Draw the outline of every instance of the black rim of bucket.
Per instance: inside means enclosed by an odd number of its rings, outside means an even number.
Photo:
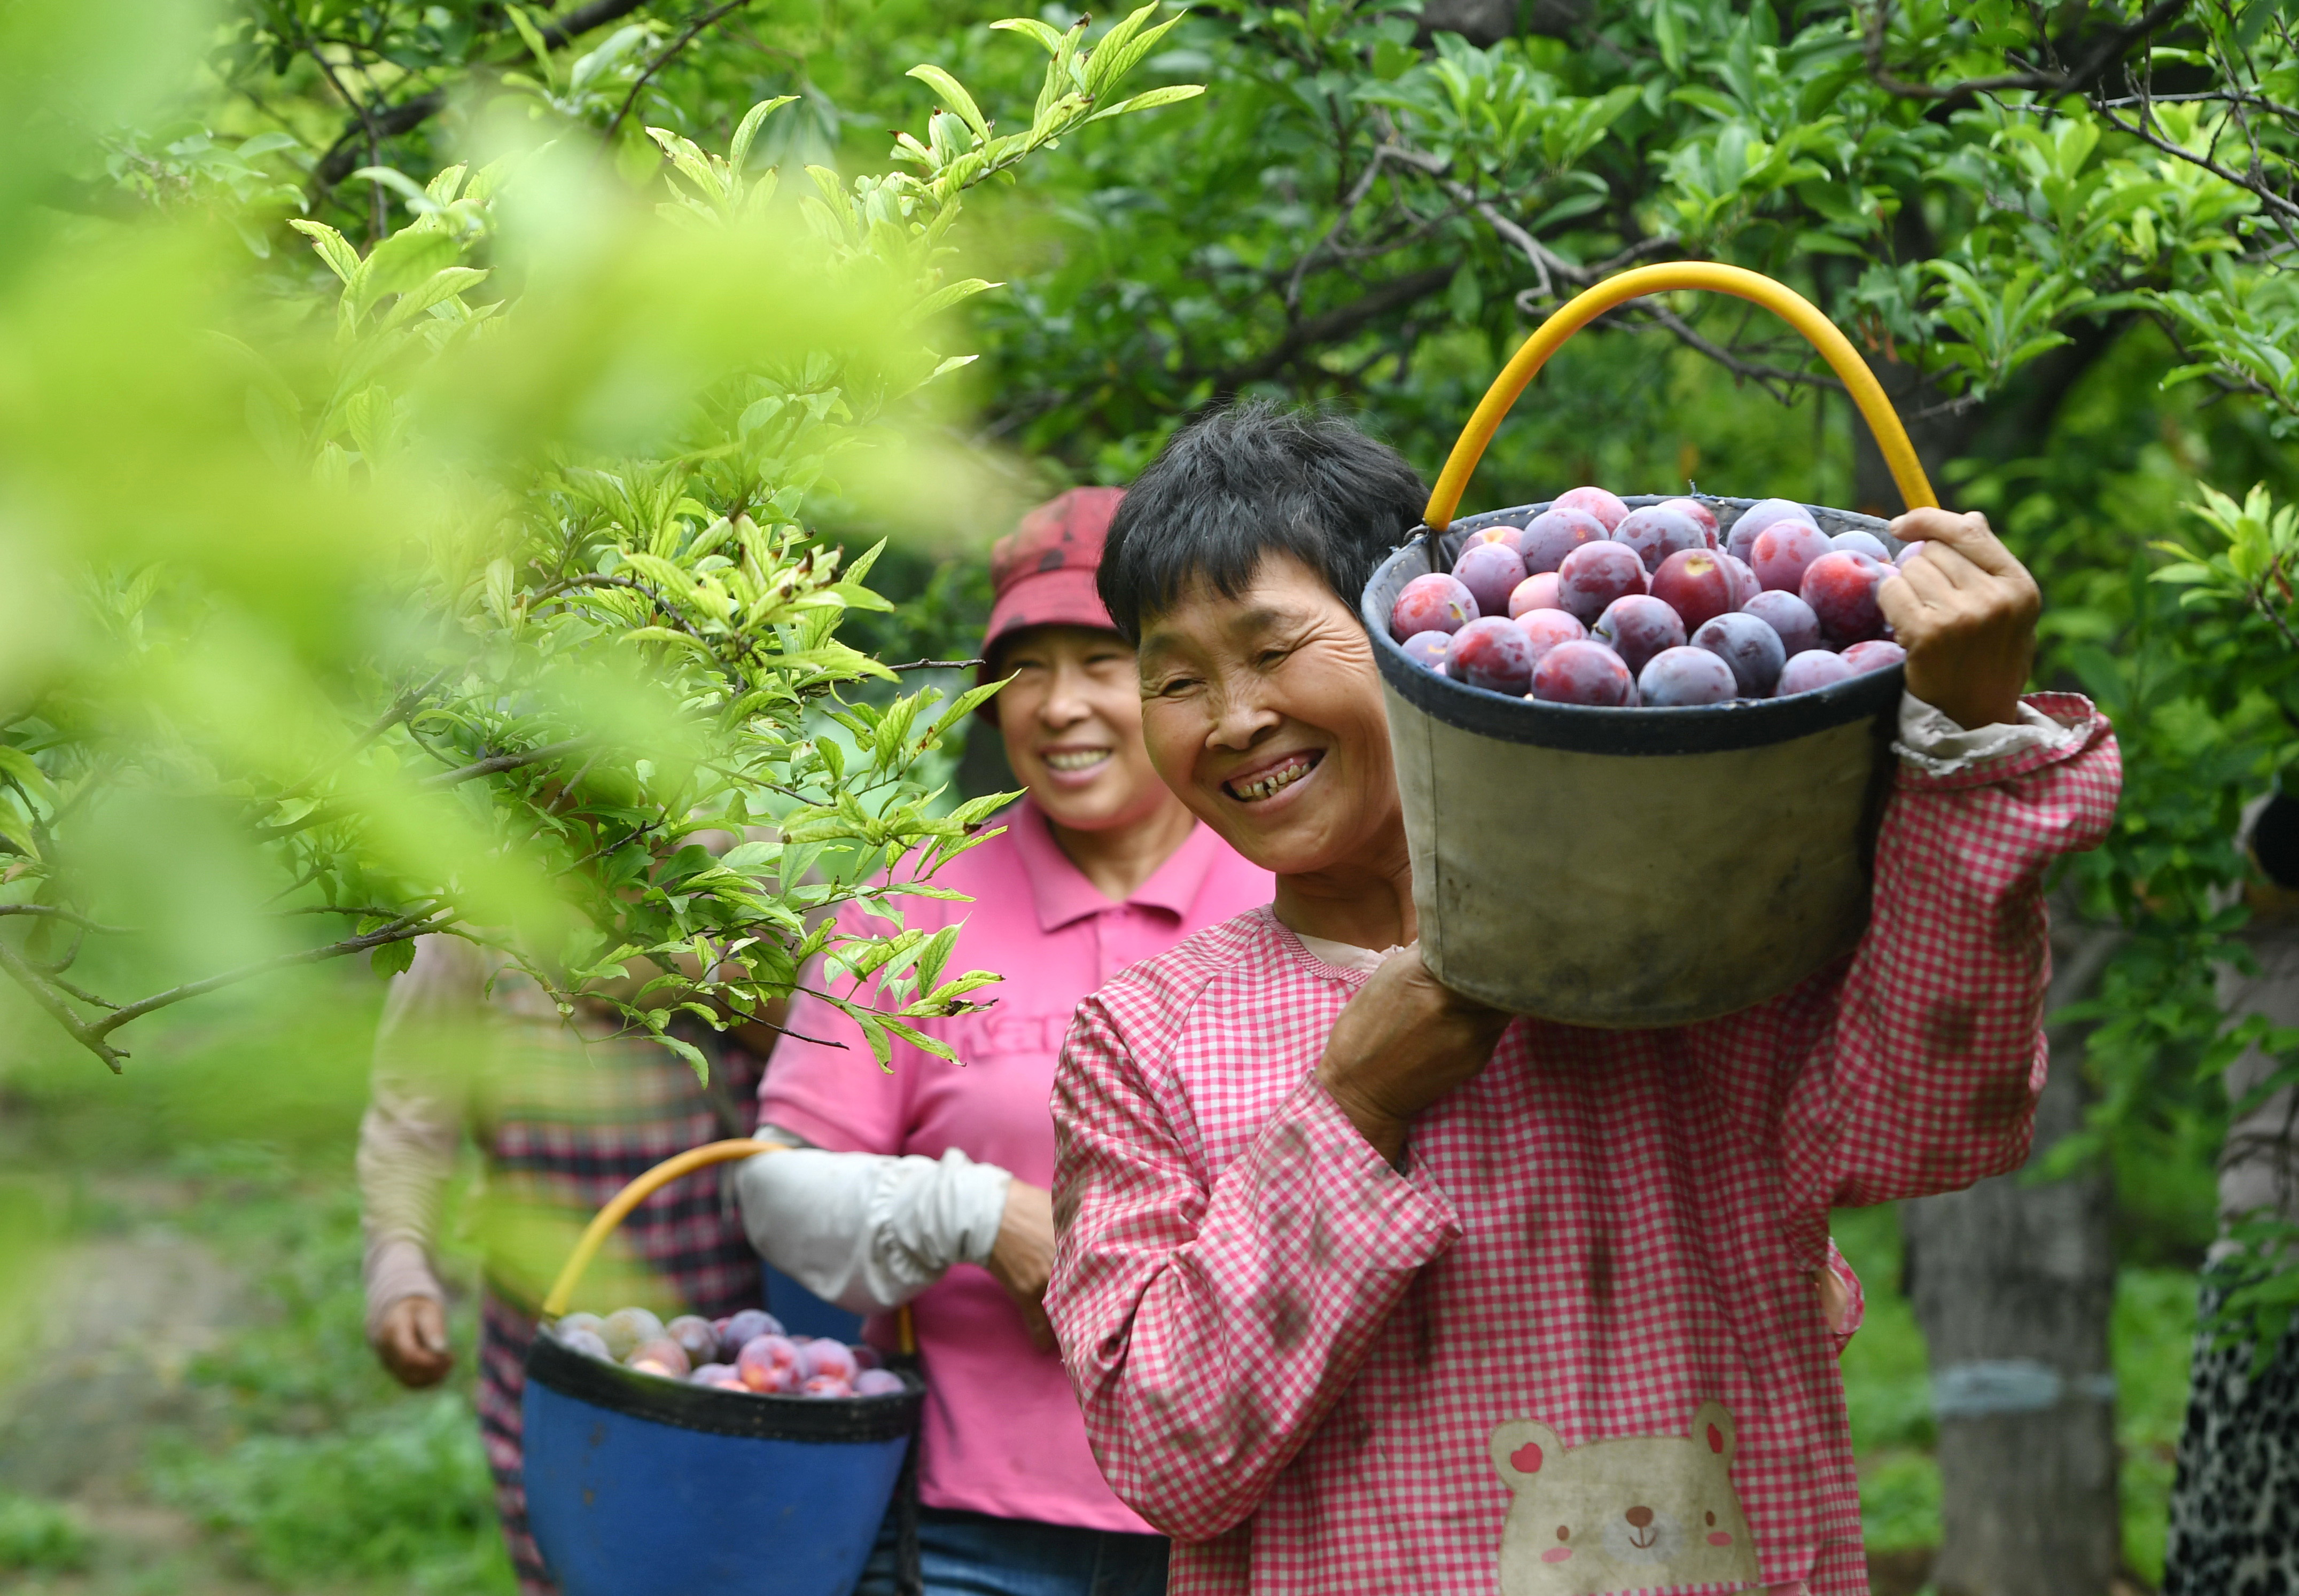
[[[1432,533],[1423,526],[1375,569],[1360,605],[1384,680],[1408,704],[1448,724],[1495,740],[1575,752],[1657,756],[1721,752],[1778,743],[1897,710],[1905,672],[1898,664],[1788,698],[1689,707],[1602,707],[1557,704],[1510,696],[1460,682],[1415,663],[1390,634],[1388,612],[1401,575],[1448,570],[1468,535],[1499,523],[1518,525],[1549,508],[1551,500],[1459,517],[1435,542],[1438,558],[1432,559]],[[1806,504],[1823,533],[1857,529],[1872,533],[1896,556],[1901,546],[1878,517]],[[1633,509],[1687,497],[1709,507],[1718,517],[1720,541],[1755,500],[1691,494],[1630,496],[1623,501]]]
[[[636,1371],[567,1349],[547,1330],[538,1330],[526,1360],[527,1377],[563,1396],[632,1417],[696,1431],[753,1439],[825,1443],[882,1443],[905,1438],[917,1429],[925,1386],[915,1374],[898,1370],[905,1391],[886,1395],[830,1399],[727,1392]]]

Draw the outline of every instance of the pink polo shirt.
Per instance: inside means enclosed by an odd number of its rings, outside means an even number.
[[[975,901],[904,900],[906,924],[929,931],[964,923],[949,970],[989,969],[1006,979],[976,996],[994,1000],[987,1012],[921,1024],[961,1057],[961,1069],[897,1042],[889,1071],[877,1071],[856,1026],[820,999],[799,997],[760,1088],[760,1117],[829,1150],[938,1157],[952,1147],[1038,1187],[1051,1187],[1056,1154],[1050,1104],[1059,1049],[1079,1002],[1128,966],[1166,951],[1188,936],[1272,899],[1274,881],[1202,826],[1124,903],[1108,900],[1058,848],[1040,810],[1026,799],[1000,816],[1007,831],[958,858],[934,879]],[[1057,1355],[1035,1348],[1008,1296],[984,1268],[961,1263],[911,1303],[927,1387],[920,1457],[921,1498],[927,1505],[1081,1527],[1148,1534],[1150,1526],[1115,1498],[1089,1451],[1075,1396]],[[891,1345],[890,1326],[873,1324],[873,1339]],[[799,1040],[802,1036],[846,1044],[842,1049]]]

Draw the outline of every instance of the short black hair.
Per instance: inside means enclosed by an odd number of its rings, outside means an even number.
[[[1353,615],[1373,571],[1423,518],[1428,490],[1403,456],[1338,416],[1252,400],[1212,410],[1174,435],[1126,493],[1108,533],[1097,578],[1099,594],[1120,633],[1138,645],[1144,619],[1171,607],[1191,583],[1202,579],[1226,598],[1243,591],[1267,555],[1288,554],[1319,574]]]

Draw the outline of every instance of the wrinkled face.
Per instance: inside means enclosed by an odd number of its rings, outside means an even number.
[[[1374,860],[1386,834],[1401,824],[1383,701],[1372,644],[1359,621],[1314,571],[1289,555],[1266,558],[1244,591],[1231,599],[1199,583],[1163,613],[1145,617],[1139,659],[1143,732],[1156,769],[1188,807],[1250,861],[1280,875],[1303,874]]]
[[[1000,644],[998,668],[1013,678],[993,701],[1009,765],[1039,806],[1055,823],[1079,831],[1100,831],[1140,823],[1170,800],[1144,750],[1134,653],[1116,632],[1079,627],[1050,626],[1025,630]]]

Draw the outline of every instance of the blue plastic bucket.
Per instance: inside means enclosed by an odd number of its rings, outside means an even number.
[[[923,1403],[923,1385],[905,1373],[905,1392],[874,1397],[818,1399],[726,1392],[636,1372],[565,1349],[546,1331],[536,1336],[526,1363],[524,1477],[531,1533],[568,1596],[848,1596],[860,1574],[893,1493]]]
[[[567,1350],[546,1327],[535,1336],[525,1362],[523,1478],[532,1535],[567,1596],[851,1596],[896,1487],[923,1407],[924,1385],[903,1371],[903,1392],[879,1396],[818,1399],[725,1391],[642,1373]],[[739,1138],[688,1149],[632,1180],[593,1217],[547,1294],[542,1310],[546,1327],[563,1314],[589,1261],[634,1206],[664,1185],[703,1166],[785,1151],[776,1145]]]

